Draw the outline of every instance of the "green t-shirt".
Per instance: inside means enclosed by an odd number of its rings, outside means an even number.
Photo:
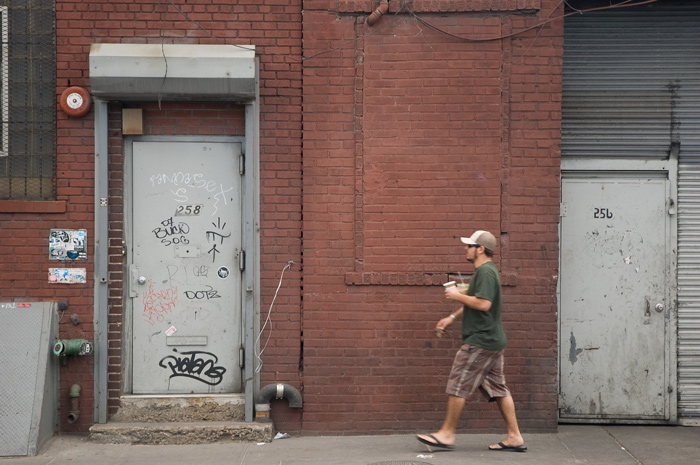
[[[498,271],[493,261],[487,261],[476,269],[475,273],[469,285],[468,295],[488,300],[493,303],[488,311],[475,310],[465,305],[463,310],[462,327],[463,343],[494,351],[505,349],[507,342],[506,336],[502,326],[501,317],[502,304],[501,297],[501,285]]]

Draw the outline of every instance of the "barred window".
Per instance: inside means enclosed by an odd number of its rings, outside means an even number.
[[[56,69],[54,0],[0,0],[0,20],[2,27],[2,48],[0,70],[0,118],[0,199],[35,200],[53,200],[55,196]]]

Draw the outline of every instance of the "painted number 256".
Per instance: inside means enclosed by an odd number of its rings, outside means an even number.
[[[613,218],[613,213],[607,208],[594,208],[594,212],[593,217],[597,219],[609,219]]]

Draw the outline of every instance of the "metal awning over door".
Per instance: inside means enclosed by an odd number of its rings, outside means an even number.
[[[121,44],[95,43],[90,48],[90,83],[93,96],[105,100],[145,100],[250,101],[256,98],[255,46],[227,45],[162,44]]]

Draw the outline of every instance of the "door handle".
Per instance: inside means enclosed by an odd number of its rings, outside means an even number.
[[[650,303],[651,298],[649,296],[645,296],[645,301],[646,305],[645,312],[645,317],[650,317],[651,315],[651,301]],[[665,307],[663,303],[659,302],[655,304],[654,308],[657,313],[660,313],[664,311]]]
[[[651,307],[650,298],[647,296],[645,296],[646,307],[645,310],[644,314],[646,317],[650,317],[650,305]]]

